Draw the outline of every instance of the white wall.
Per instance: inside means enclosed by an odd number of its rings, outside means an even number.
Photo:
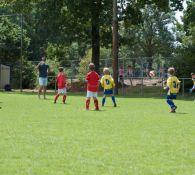
[[[3,89],[6,84],[10,84],[10,67],[9,66],[1,65],[0,66],[0,88]]]

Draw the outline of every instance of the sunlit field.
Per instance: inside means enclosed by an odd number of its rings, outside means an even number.
[[[100,108],[100,111],[93,111],[93,103],[91,103],[92,110],[88,111],[85,110],[85,96],[68,95],[67,104],[62,104],[60,97],[57,104],[53,104],[53,96],[49,95],[47,100],[39,100],[36,95],[28,94],[0,93],[0,133],[0,175],[190,175],[195,174],[195,142],[194,138],[195,134],[195,102],[190,99],[180,99],[176,101],[178,108],[177,113],[173,114],[169,113],[169,109],[164,99],[160,98],[117,98],[118,107],[114,108],[109,97],[105,106]]]

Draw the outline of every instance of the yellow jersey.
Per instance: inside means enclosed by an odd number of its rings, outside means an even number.
[[[115,85],[114,81],[111,75],[105,75],[101,78],[101,82],[100,80],[102,86],[104,89],[104,90],[108,89],[112,89],[116,86]]]
[[[177,94],[179,91],[180,86],[180,82],[176,76],[170,76],[167,80],[167,86],[169,89],[168,93],[169,95],[172,94]]]
[[[192,80],[195,87],[195,79],[193,77]]]

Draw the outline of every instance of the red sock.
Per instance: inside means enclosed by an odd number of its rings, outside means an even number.
[[[63,95],[63,103],[65,103],[66,99],[66,95]]]
[[[94,99],[95,109],[98,110],[99,110],[98,101],[97,99]]]
[[[57,94],[55,97],[54,102],[56,102],[58,98],[60,95],[61,94]]]
[[[87,99],[86,102],[86,109],[89,109],[90,101],[90,99]]]

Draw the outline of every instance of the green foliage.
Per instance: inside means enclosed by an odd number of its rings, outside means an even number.
[[[2,0],[0,3],[0,13],[11,14],[22,13],[24,17],[24,53],[28,60],[38,60],[43,53],[48,54],[48,58],[58,62],[62,65],[68,65],[72,59],[78,59],[83,57],[88,46],[91,46],[94,54],[93,57],[99,63],[99,51],[101,46],[110,49],[112,45],[112,30],[111,26],[112,22],[112,0],[45,0],[16,0],[12,1],[8,0]],[[144,36],[140,32],[141,27],[145,28],[144,21],[149,20],[155,29],[156,23],[150,18],[146,19],[147,13],[142,13],[146,5],[156,5],[156,9],[160,12],[164,12],[168,13],[174,10],[182,10],[182,4],[183,0],[166,0],[162,1],[156,0],[138,0],[134,1],[130,0],[121,0],[118,2],[119,14],[119,28],[123,25],[130,30],[130,35],[120,38],[120,46],[127,44],[135,47],[130,47],[131,51],[131,55],[141,55],[148,54],[148,51],[144,51],[143,48],[147,48],[145,43],[148,42],[148,39],[142,39],[146,36],[152,36],[146,32]],[[8,60],[19,58],[19,38],[19,29],[17,24],[11,19],[9,27],[5,27],[5,25],[1,25],[0,32],[0,37],[2,36],[8,39],[3,41],[3,48],[0,49],[0,58]],[[173,50],[173,46],[170,40],[172,36],[170,35],[169,31],[162,29],[163,33],[160,40],[155,39],[150,51],[163,55],[170,55]],[[160,20],[166,21],[170,16],[165,19],[158,16]],[[138,30],[138,34],[140,37],[134,35],[135,30]],[[143,45],[141,49],[138,47],[137,42]],[[189,15],[189,20],[193,20],[193,15]],[[97,43],[92,45],[92,37]],[[94,47],[98,45],[95,49]]]
[[[46,51],[47,59],[52,60],[55,62],[57,62],[57,61],[61,63],[62,62],[66,62],[66,64],[68,60],[67,58],[68,52],[68,48],[61,44],[56,44],[48,43],[48,45]],[[60,66],[59,64],[58,66]]]
[[[89,66],[88,66],[91,61],[92,53],[92,49],[89,49],[86,53],[86,54],[81,60],[79,64],[78,74],[79,72],[78,77],[81,81],[84,80],[84,79],[86,75],[88,71],[89,73]]]
[[[35,87],[37,79],[36,74],[36,70],[34,64],[31,63],[31,62],[24,60],[23,63],[22,76],[23,74],[22,84],[24,89],[28,89],[29,88],[31,89]]]
[[[36,87],[37,80],[37,74],[36,69],[34,64],[30,62],[25,59],[23,59],[22,74],[22,88],[27,89],[31,89]],[[12,88],[16,89],[20,88],[20,64],[16,63],[16,65],[12,65],[11,68],[11,84]]]
[[[174,51],[174,35],[172,31],[168,27],[168,25],[173,24],[174,20],[174,16],[173,13],[167,13],[160,11],[159,10],[155,5],[146,5],[142,10],[142,23],[138,25],[129,26],[129,27],[124,24],[124,25],[120,32],[123,38],[122,39],[127,47],[129,48],[129,50],[128,54],[132,57],[148,57],[147,61],[151,70],[153,62],[153,57],[160,55],[164,57],[170,57]]]
[[[187,9],[184,12],[184,16],[183,21],[184,19],[183,29],[183,31],[181,27],[179,34],[180,34],[180,40],[179,40],[181,43],[180,47],[178,47],[177,52],[178,50],[176,57],[173,62],[173,63],[177,69],[179,75],[185,77],[189,77],[191,72],[195,72],[195,49],[195,21],[194,17],[195,11],[195,3],[193,2],[189,2]]]
[[[0,20],[0,60],[3,61],[11,62],[12,61],[17,61],[19,60],[21,55],[20,56],[21,50],[20,52],[21,44],[21,37],[23,38],[23,50],[24,54],[25,54],[30,43],[30,39],[27,35],[27,31],[25,30],[23,30],[23,36],[21,36],[21,31],[20,22],[20,18],[15,16],[13,17],[1,17]]]

